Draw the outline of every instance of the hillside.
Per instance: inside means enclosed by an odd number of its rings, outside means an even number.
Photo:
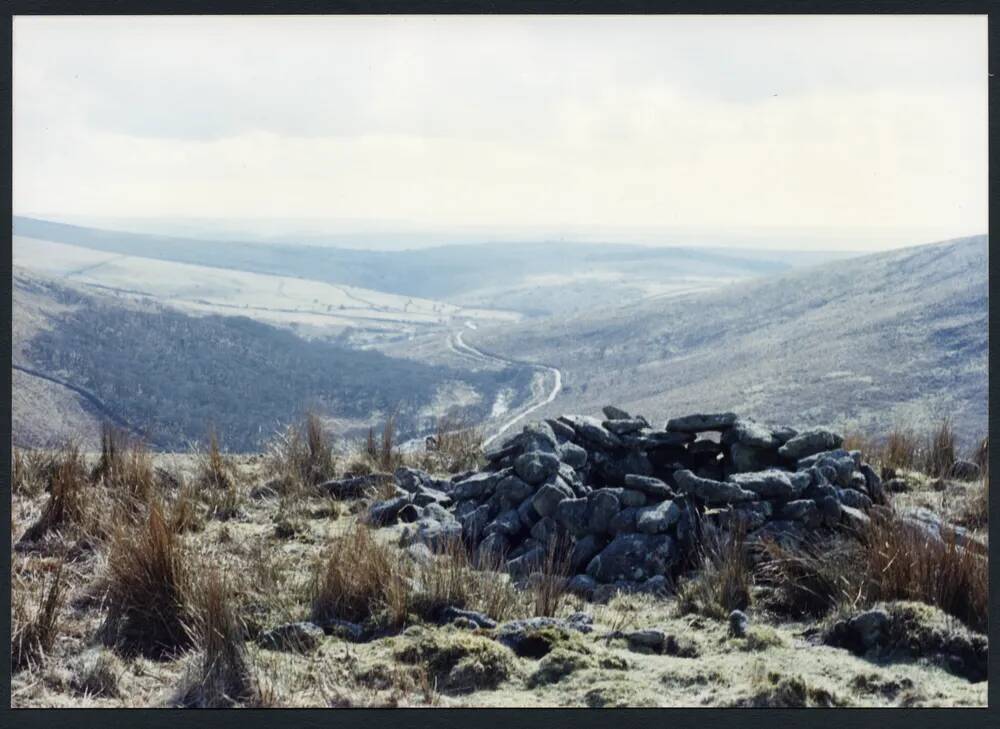
[[[333,342],[305,340],[288,331],[239,316],[191,316],[174,308],[103,295],[19,271],[14,275],[14,439],[18,445],[43,445],[69,436],[86,439],[92,437],[97,421],[110,420],[142,432],[157,447],[179,449],[204,438],[210,424],[218,429],[228,449],[258,449],[278,425],[298,417],[304,409],[315,408],[337,433],[358,435],[370,423],[376,424],[397,410],[401,436],[417,435],[446,413],[476,421],[487,418],[502,391],[505,399],[517,401],[527,392],[532,375],[531,368],[505,367],[458,369],[389,357],[376,351],[352,349]]]
[[[963,439],[979,437],[986,431],[988,330],[987,236],[978,236],[825,264],[761,280],[737,283],[706,293],[649,301],[604,312],[534,321],[515,326],[467,333],[466,341],[486,351],[557,367],[563,372],[564,390],[541,414],[568,411],[594,413],[611,401],[660,419],[695,408],[729,410],[806,425],[823,424],[881,434],[897,423],[921,429],[948,415]]]
[[[778,273],[819,261],[841,258],[845,255],[829,252],[803,252],[644,246],[553,241],[453,244],[415,250],[360,250],[351,247],[351,239],[340,240],[344,247],[216,241],[104,230],[15,216],[13,223],[14,236],[111,254],[274,276],[306,279],[332,285],[356,287],[389,295],[421,298],[463,306],[516,311],[530,316],[575,313],[594,307],[637,301],[650,295],[681,293],[713,287],[725,282]],[[364,245],[363,235],[354,244]]]

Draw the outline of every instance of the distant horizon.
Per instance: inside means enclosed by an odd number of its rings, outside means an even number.
[[[505,244],[520,245],[569,244],[634,246],[656,248],[683,248],[830,253],[873,253],[989,234],[985,231],[958,234],[894,230],[847,231],[806,228],[751,228],[740,230],[686,227],[652,229],[635,226],[535,226],[501,225],[425,226],[408,221],[346,220],[318,217],[300,219],[268,217],[235,219],[222,217],[99,216],[14,212],[14,217],[117,233],[217,242],[347,248],[362,250],[400,251],[459,245]],[[350,245],[352,237],[358,245]]]

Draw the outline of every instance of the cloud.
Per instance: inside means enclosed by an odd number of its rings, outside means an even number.
[[[909,227],[972,233],[986,226],[986,43],[982,18],[867,17],[863,18],[519,18],[515,17],[441,18],[19,18],[15,24],[15,210],[107,215],[282,216],[406,219],[424,225],[516,224],[521,225]]]

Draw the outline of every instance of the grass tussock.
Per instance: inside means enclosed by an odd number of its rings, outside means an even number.
[[[31,593],[24,584],[16,585],[17,589],[12,591],[11,671],[15,672],[35,667],[43,663],[47,654],[52,650],[59,628],[60,615],[66,601],[66,583],[63,577],[63,565],[61,561],[49,575],[36,597],[37,603],[32,605]]]
[[[104,586],[107,614],[100,630],[101,641],[124,655],[141,655],[152,658],[165,658],[190,645],[190,636],[184,625],[189,619],[190,571],[179,537],[171,528],[159,504],[154,501],[149,508],[144,521],[137,524],[123,523],[116,528],[109,548]]]
[[[571,546],[566,538],[553,538],[548,543],[545,556],[537,571],[529,577],[533,607],[533,614],[540,616],[554,616],[562,605],[566,595],[566,590],[571,573]]]
[[[696,575],[681,582],[677,591],[677,605],[681,614],[696,613],[719,619],[725,619],[734,610],[745,610],[750,606],[754,577],[747,543],[743,531],[738,529],[731,532],[724,532],[706,529],[700,550],[700,568]]]
[[[11,481],[12,493],[16,495],[31,498],[38,496],[43,492],[51,490],[51,482],[58,470],[60,463],[60,452],[41,449],[26,449],[14,447],[12,451],[12,468]]]
[[[370,426],[363,452],[365,457],[375,470],[390,472],[403,465],[404,459],[397,446],[396,435],[396,414],[392,413],[386,420],[383,425],[380,433],[376,434],[376,429]]]
[[[19,540],[24,543],[37,541],[48,532],[72,527],[86,531],[92,524],[94,517],[90,500],[86,491],[88,485],[84,459],[78,447],[74,443],[64,447],[53,456],[48,498],[38,519],[32,523]]]
[[[844,448],[848,450],[860,450],[865,461],[880,465],[884,469],[918,471],[934,478],[947,477],[958,456],[957,440],[950,419],[945,418],[930,432],[922,435],[910,427],[897,426],[883,439],[870,438],[860,433],[850,433],[845,436]],[[973,460],[979,461],[979,448],[973,455]]]
[[[133,511],[140,511],[148,502],[156,490],[158,480],[149,451],[141,441],[130,437],[126,432],[106,424],[102,429],[100,459],[91,474],[91,479],[94,483],[103,485],[124,505],[131,507]]]
[[[331,439],[326,432],[321,420],[315,413],[307,413],[302,423],[290,425],[277,435],[268,447],[267,460],[269,471],[275,475],[275,481],[282,493],[296,493],[321,483],[335,475],[336,463]]]
[[[846,540],[791,548],[772,543],[764,545],[765,554],[759,573],[763,581],[782,592],[782,605],[794,614],[819,616],[835,609],[849,610],[868,607],[882,601],[911,600],[938,607],[975,630],[984,631],[987,625],[988,603],[987,559],[958,545],[953,538],[937,539],[917,528],[893,518],[873,520],[857,541]]]
[[[482,443],[484,439],[481,429],[469,425],[463,421],[443,416],[437,421],[434,435],[427,438],[424,451],[421,455],[419,466],[428,470],[450,473],[456,473],[479,468],[484,464]]]
[[[391,545],[378,541],[371,529],[363,525],[355,525],[330,542],[326,557],[318,564],[310,589],[312,619],[320,624],[334,619],[366,624],[377,629],[399,629],[415,618],[435,620],[444,607],[453,606],[480,610],[498,620],[509,618],[519,608],[519,599],[515,590],[506,578],[498,573],[474,569],[466,547],[457,540],[432,560],[419,564],[407,558]]]
[[[261,705],[261,696],[245,643],[246,630],[232,606],[232,597],[224,579],[213,568],[200,581],[192,609],[193,618],[186,628],[190,643],[199,649],[197,659],[186,677],[178,699],[179,704],[186,707],[213,708]]]

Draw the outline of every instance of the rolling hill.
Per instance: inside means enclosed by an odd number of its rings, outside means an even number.
[[[597,413],[602,405],[615,402],[657,419],[692,411],[732,410],[767,420],[803,424],[827,424],[879,434],[896,424],[922,429],[947,416],[966,442],[986,433],[988,369],[988,237],[978,236],[824,264],[754,281],[740,282],[705,293],[648,301],[607,311],[468,332],[466,341],[485,351],[557,367],[562,373],[565,388],[544,413],[567,412]]]

